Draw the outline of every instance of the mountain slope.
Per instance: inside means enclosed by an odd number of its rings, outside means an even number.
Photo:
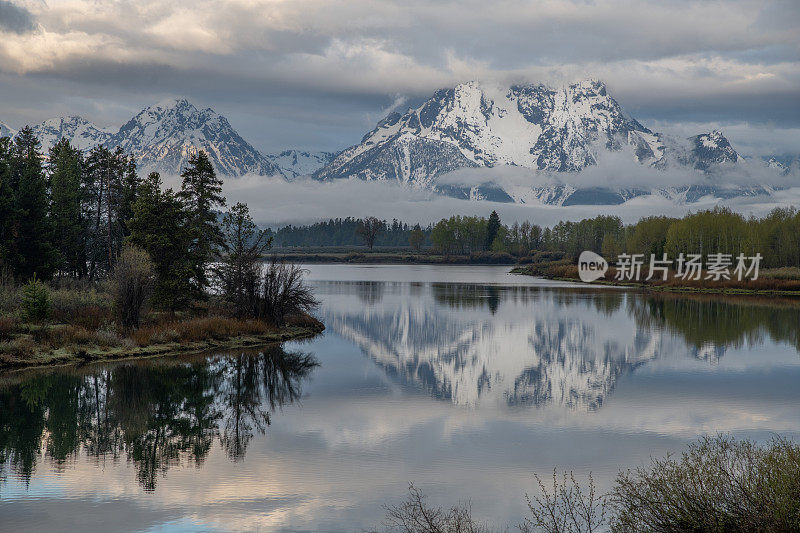
[[[596,165],[602,152],[624,152],[643,166],[655,169],[679,168],[710,175],[738,164],[743,160],[720,131],[714,131],[685,139],[678,139],[651,131],[625,113],[603,83],[595,80],[586,80],[557,89],[541,85],[518,85],[503,87],[472,82],[437,91],[427,101],[403,114],[393,113],[384,119],[357,144],[343,151],[326,166],[313,174],[318,181],[348,178],[394,181],[460,198],[546,203],[560,205],[575,203],[605,204],[616,203],[660,189],[659,180],[623,190],[609,190],[603,182],[580,190],[561,178]],[[500,166],[524,167],[549,178],[551,185],[521,184],[499,186],[487,178],[486,184],[461,186],[448,179],[447,183],[439,182],[438,177],[459,169]],[[716,189],[695,187],[692,194],[687,187],[661,192],[679,200],[700,197],[699,190],[716,195]],[[745,194],[763,193],[764,188],[748,188]],[[739,194],[738,188],[720,194]]]
[[[59,140],[67,138],[73,146],[83,150],[88,150],[95,146],[108,143],[113,136],[112,132],[99,128],[90,122],[78,116],[69,116],[50,119],[32,127],[33,133],[41,141],[41,150],[45,155]]]
[[[288,178],[295,178],[301,176],[307,176],[312,174],[332,161],[336,154],[329,152],[310,152],[291,149],[275,154],[265,156],[279,168],[282,174]]]
[[[437,92],[428,101],[402,115],[395,112],[382,121],[356,145],[344,151],[329,165],[316,173],[315,178],[323,180],[355,176],[364,179],[389,179],[426,185],[433,183],[435,176],[457,168],[510,165],[555,172],[578,171],[596,162],[595,151],[598,146],[608,149],[619,149],[623,143],[633,146],[639,161],[655,164],[664,157],[665,148],[660,137],[625,115],[617,102],[608,95],[605,85],[595,80],[589,80],[558,89],[537,85],[498,87],[471,82]],[[424,150],[439,153],[417,158],[417,166],[411,156]]]
[[[4,123],[0,121],[0,137],[13,137],[15,136],[17,132]]]
[[[120,146],[125,152],[134,156],[143,170],[174,174],[180,173],[191,155],[198,150],[206,150],[218,174],[229,176],[239,176],[250,173],[264,175],[281,174],[279,167],[246,142],[231,126],[226,118],[209,109],[199,110],[185,99],[172,99],[146,108],[126,123],[107,143],[112,146]]]

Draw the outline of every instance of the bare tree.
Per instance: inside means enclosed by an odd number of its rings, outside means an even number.
[[[358,235],[370,249],[372,249],[376,239],[379,234],[385,230],[385,223],[381,220],[375,217],[367,217],[359,222],[356,232]]]
[[[264,271],[257,311],[257,316],[267,319],[277,326],[283,326],[289,316],[307,313],[318,307],[319,303],[314,297],[310,288],[305,284],[303,277],[306,271],[297,265],[288,263],[274,256]]]
[[[447,510],[440,507],[431,507],[425,501],[425,495],[411,483],[408,497],[401,505],[386,507],[386,517],[384,521],[384,531],[398,531],[404,533],[480,533],[489,532],[490,528],[473,520],[469,504],[458,504]]]
[[[589,475],[588,488],[584,491],[576,480],[572,472],[564,472],[561,481],[554,468],[553,475],[552,489],[548,489],[538,475],[534,474],[541,492],[541,496],[525,496],[532,518],[526,518],[524,523],[519,526],[523,533],[540,532],[545,533],[589,533],[604,530],[608,524],[607,517],[608,498],[597,494],[591,473]]]
[[[114,266],[109,282],[115,310],[122,326],[127,329],[133,329],[139,327],[143,313],[153,290],[155,281],[154,268],[149,255],[144,250],[132,245],[126,245]]]

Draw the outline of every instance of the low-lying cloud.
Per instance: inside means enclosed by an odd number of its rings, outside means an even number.
[[[692,204],[678,204],[659,195],[636,197],[620,205],[610,206],[560,206],[533,204],[516,204],[462,200],[438,195],[428,191],[414,189],[394,183],[353,180],[337,180],[330,182],[318,182],[305,177],[291,182],[278,177],[246,176],[238,179],[228,179],[223,187],[230,206],[237,201],[247,203],[256,221],[262,225],[274,227],[290,224],[300,224],[332,218],[375,216],[389,220],[396,218],[405,222],[427,224],[454,215],[475,215],[486,216],[495,209],[505,223],[528,220],[538,224],[550,226],[562,220],[578,220],[600,214],[620,216],[625,222],[632,222],[646,216],[657,215],[680,216],[687,213],[723,205],[745,214],[763,215],[775,207],[800,206],[800,186],[778,191],[771,196],[742,197],[723,201],[711,197]]]

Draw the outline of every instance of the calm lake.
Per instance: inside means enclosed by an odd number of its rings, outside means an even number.
[[[611,288],[597,289],[506,274],[508,267],[313,265],[309,277],[323,303],[318,313],[328,330],[316,339],[253,351],[55,369],[0,375],[0,531],[194,531],[198,530],[357,531],[380,525],[385,505],[401,502],[411,481],[439,505],[469,500],[476,516],[494,523],[515,525],[525,514],[525,493],[535,491],[534,473],[551,476],[554,466],[583,476],[592,471],[600,488],[607,488],[619,468],[635,467],[681,447],[701,434],[723,431],[764,441],[775,433],[800,438],[800,301],[647,294]]]

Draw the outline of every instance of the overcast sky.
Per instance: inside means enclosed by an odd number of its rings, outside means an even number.
[[[586,77],[600,78],[628,113],[655,130],[690,134],[719,126],[743,153],[800,153],[800,0],[686,1],[650,0],[571,1],[459,0],[231,0],[112,1],[92,0],[0,0],[0,120],[16,128],[62,114],[80,114],[102,126],[119,125],[145,106],[171,96],[185,96],[200,107],[210,107],[229,118],[234,127],[257,148],[270,152],[289,147],[334,151],[356,143],[388,110],[417,102],[437,89],[472,79],[506,82],[543,82],[557,85]]]

